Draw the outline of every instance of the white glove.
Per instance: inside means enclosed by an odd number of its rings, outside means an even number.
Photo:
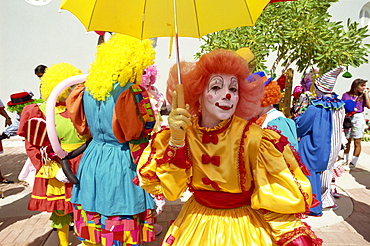
[[[185,144],[185,136],[187,127],[191,125],[189,109],[189,105],[187,103],[186,108],[187,109],[177,107],[177,95],[176,90],[173,94],[173,98],[172,107],[171,113],[169,114],[168,121],[170,129],[171,137],[169,143],[171,146],[178,147],[183,147]]]
[[[64,173],[62,169],[63,168],[59,168],[59,169],[56,174],[55,178],[59,180],[61,182],[65,183],[69,183],[69,181],[65,174]]]

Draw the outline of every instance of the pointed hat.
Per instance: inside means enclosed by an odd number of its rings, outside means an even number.
[[[331,93],[334,87],[338,76],[343,69],[342,67],[338,67],[326,73],[315,79],[315,85],[318,90],[325,93]]]

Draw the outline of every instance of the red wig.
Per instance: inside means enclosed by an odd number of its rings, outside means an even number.
[[[245,79],[250,75],[248,64],[243,58],[233,51],[220,49],[222,50],[214,50],[202,56],[199,61],[195,63],[185,62],[180,62],[181,78],[184,90],[185,103],[189,104],[190,108],[190,113],[194,115],[200,112],[200,102],[199,100],[203,92],[207,87],[210,76],[214,74],[222,74],[233,75],[238,78],[239,86],[238,90],[239,96],[239,101],[234,114],[242,118],[250,118],[256,115],[260,108],[261,99],[264,93],[263,82],[261,78],[257,79],[252,82]],[[177,67],[173,66],[170,71],[170,75],[167,82],[167,99],[171,104],[172,100],[172,94],[175,89],[177,82]]]

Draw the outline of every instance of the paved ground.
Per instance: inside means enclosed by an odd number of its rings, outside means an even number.
[[[3,140],[4,152],[0,157],[1,170],[4,176],[11,180],[17,181],[15,184],[0,184],[0,189],[4,194],[4,199],[0,199],[0,246],[22,246],[26,245],[37,246],[54,246],[58,245],[57,233],[50,228],[49,213],[32,212],[27,210],[27,204],[30,192],[30,187],[23,183],[18,181],[17,177],[26,159],[22,138],[14,137],[7,140]],[[370,245],[370,143],[363,143],[363,151],[360,157],[358,166],[355,170],[345,174],[337,180],[338,191],[343,195],[338,201],[339,209],[334,211],[329,210],[325,211],[323,216],[318,218],[314,217],[310,217],[305,221],[311,226],[318,236],[324,240],[324,245],[331,246],[351,245],[355,246],[366,245]],[[175,219],[181,208],[182,202],[179,200],[174,202],[168,202],[163,213],[158,218],[158,223],[164,227],[163,231],[159,236],[156,242],[148,243],[145,246],[155,246],[159,245],[171,221]],[[70,245],[78,245],[79,241],[75,239],[72,232],[70,232]]]

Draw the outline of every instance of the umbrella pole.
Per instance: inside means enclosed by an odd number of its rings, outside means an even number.
[[[177,69],[178,83],[176,86],[176,90],[178,99],[178,107],[181,108],[185,108],[184,92],[182,83],[181,82],[181,73],[180,66],[179,47],[178,33],[177,16],[177,9],[176,0],[174,0],[174,18],[175,36],[176,56]]]

